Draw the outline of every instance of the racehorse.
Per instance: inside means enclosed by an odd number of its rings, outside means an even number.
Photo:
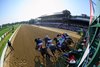
[[[56,43],[57,50],[60,52],[65,50],[63,48],[65,47],[62,42],[62,44],[60,44],[60,42],[56,39],[58,38],[54,38],[54,40]]]
[[[65,39],[65,43],[69,45],[72,43],[74,44],[74,40],[73,42],[72,38],[70,38],[70,37],[67,33],[63,33],[62,35]]]
[[[70,38],[66,39],[65,38],[65,43],[69,45],[71,45],[72,42],[74,45],[74,41]]]
[[[70,44],[72,44],[70,43],[74,41],[70,38],[69,37],[67,34],[66,36],[62,34],[63,35],[59,35],[58,33],[57,38],[56,36],[53,40],[56,42],[57,50],[61,52],[61,51],[66,52],[64,51],[70,50],[68,46],[66,45]]]
[[[38,38],[35,39],[36,45],[36,50],[37,48],[40,52],[43,58],[44,58],[46,54],[46,57],[50,58],[52,55],[50,52],[51,51],[47,51],[49,50],[44,46],[43,47],[43,43],[42,39]]]
[[[46,57],[50,58],[50,54],[48,52],[46,47],[41,47],[40,50],[40,52],[43,58],[45,58],[45,54],[46,56]]]
[[[48,38],[45,38],[45,43],[47,45],[45,45],[47,49],[48,47],[54,56],[56,50],[56,46],[52,43],[52,39]]]

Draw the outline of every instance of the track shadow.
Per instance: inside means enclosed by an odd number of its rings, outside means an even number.
[[[34,63],[35,61],[35,67],[46,67],[42,64],[41,63],[39,57],[40,56],[35,56]]]
[[[4,62],[6,58],[11,54],[13,50],[10,50],[6,56],[5,55]]]
[[[50,57],[46,57],[46,67],[55,67],[54,58],[52,57],[48,58]]]
[[[48,57],[43,58],[42,61],[43,59],[43,65],[40,61],[40,57],[39,56],[35,56],[34,63],[35,61],[35,67],[56,67],[55,64],[50,60],[54,60],[52,59],[51,59]]]

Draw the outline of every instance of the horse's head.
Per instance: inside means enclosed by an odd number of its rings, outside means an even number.
[[[57,41],[57,40],[56,36],[53,40]]]
[[[37,38],[33,41],[37,42]]]
[[[53,39],[57,44],[58,41],[56,37]]]

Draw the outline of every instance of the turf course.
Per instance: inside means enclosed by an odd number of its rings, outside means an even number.
[[[13,31],[10,31],[8,35],[7,33],[7,36],[1,41],[0,42],[0,57],[1,57],[3,50],[7,42],[13,33],[11,32]],[[2,36],[2,35],[10,30],[11,30],[12,27],[13,26],[11,26],[1,29],[0,30],[0,36]],[[15,32],[16,28],[20,25],[16,24],[18,25],[12,25],[14,26],[14,30]]]

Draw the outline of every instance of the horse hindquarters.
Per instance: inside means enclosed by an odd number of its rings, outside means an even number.
[[[61,47],[58,47],[57,45],[57,49],[56,47],[57,51],[61,52]]]
[[[64,53],[66,50],[66,45],[62,45],[61,48],[61,49]]]
[[[47,52],[46,48],[40,48],[40,52],[44,59],[44,54],[45,56]]]
[[[56,46],[51,46],[50,49],[53,55],[54,55],[54,54],[56,50]]]

